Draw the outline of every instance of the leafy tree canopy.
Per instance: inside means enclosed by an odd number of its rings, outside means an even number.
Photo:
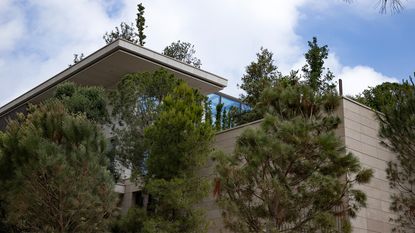
[[[145,161],[148,152],[145,144],[144,135],[145,128],[152,124],[160,113],[160,104],[166,95],[182,82],[169,73],[165,70],[159,70],[154,72],[137,73],[125,75],[118,84],[116,90],[110,95],[111,105],[113,106],[112,115],[114,119],[113,131],[115,138],[115,153],[117,158],[127,167],[132,168],[134,176],[141,175],[146,172]]]
[[[268,87],[275,85],[278,79],[281,75],[277,70],[277,66],[274,64],[273,53],[268,50],[261,47],[260,52],[256,54],[257,60],[252,62],[246,68],[246,74],[242,78],[242,83],[239,87],[247,93],[241,96],[242,100],[246,103],[253,107],[256,105],[263,90],[264,90]]]
[[[181,42],[179,39],[177,42],[173,42],[163,50],[163,54],[167,56],[171,57],[175,59],[191,65],[197,68],[201,68],[201,60],[194,56],[196,52],[193,45],[191,43],[187,42]]]
[[[70,82],[65,82],[65,83],[58,85],[52,97],[60,101],[64,104],[66,109],[71,113],[76,114],[84,114],[88,119],[98,123],[104,123],[108,120],[107,101],[107,97],[105,92],[103,88],[94,86],[79,86],[74,83]]]
[[[365,90],[361,94],[351,97],[357,101],[378,111],[382,111],[385,106],[395,105],[402,94],[406,95],[405,93],[413,91],[411,87],[408,83],[395,83],[385,82],[381,84],[374,87],[371,87]]]
[[[305,53],[306,65],[302,69],[304,77],[307,83],[314,91],[323,92],[330,91],[334,91],[336,85],[332,83],[334,76],[328,68],[326,74],[325,72],[324,62],[328,57],[329,50],[327,45],[322,46],[320,47],[317,42],[317,38],[313,37],[312,41],[308,41],[309,50]]]

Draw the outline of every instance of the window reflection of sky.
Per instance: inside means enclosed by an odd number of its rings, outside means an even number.
[[[216,112],[216,106],[221,103],[224,105],[223,108],[223,110],[229,111],[232,107],[236,108],[239,111],[248,111],[251,109],[246,104],[242,104],[239,100],[229,98],[224,95],[220,93],[213,93],[215,94],[210,94],[209,93],[208,98],[210,101],[212,113],[213,116],[215,116]]]

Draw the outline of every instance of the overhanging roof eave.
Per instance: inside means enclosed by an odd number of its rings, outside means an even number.
[[[127,41],[123,40],[116,40],[93,53],[77,63],[71,66],[49,79],[33,88],[0,108],[0,118],[6,115],[10,112],[20,107],[41,94],[56,86],[56,85],[69,79],[78,73],[91,66],[118,50],[120,50],[153,62],[159,65],[184,74],[193,78],[217,87],[219,90],[227,86],[227,80],[221,77],[170,58],[146,48],[138,46]]]

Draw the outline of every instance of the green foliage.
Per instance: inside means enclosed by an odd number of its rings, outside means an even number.
[[[137,32],[134,27],[133,23],[128,24],[124,22],[121,22],[119,27],[115,27],[115,30],[114,30],[110,32],[106,32],[103,36],[104,41],[105,41],[107,45],[118,39],[123,39],[131,42],[132,43],[137,44],[141,46],[144,46],[145,42],[144,41],[146,37],[144,33],[144,29],[146,28],[145,23],[144,13],[145,8],[141,3],[137,5],[137,13],[136,24]],[[75,64],[75,59],[74,62]]]
[[[414,128],[415,122],[415,88],[413,84],[405,83],[400,88],[394,89],[392,101],[386,101],[387,105],[382,106],[382,113],[377,113],[380,120],[380,127],[379,134],[382,139],[385,146],[396,154],[395,160],[389,162],[386,170],[390,185],[392,189],[396,190],[396,193],[391,195],[392,201],[390,208],[398,215],[394,220],[397,225],[395,232],[415,232],[415,226],[415,173],[414,144],[415,132]]]
[[[258,120],[264,117],[264,112],[256,105],[260,103],[260,97],[265,90],[267,88],[276,86],[281,79],[295,79],[298,75],[298,71],[292,71],[289,75],[283,76],[278,72],[273,60],[273,53],[262,47],[260,53],[257,53],[257,61],[252,63],[246,67],[246,73],[242,78],[243,83],[239,86],[247,93],[241,96],[243,101],[252,107],[251,111],[244,112],[235,116],[233,121],[238,125]],[[330,70],[324,67],[325,60],[327,59],[329,50],[327,45],[320,47],[317,42],[317,40],[314,36],[313,40],[308,42],[309,50],[305,53],[306,65],[303,66],[302,70],[305,83],[310,86],[312,91],[317,92],[321,94],[329,92],[336,93],[335,84],[332,82],[334,77]]]
[[[153,231],[148,231],[153,233],[160,232],[176,233],[195,232],[206,232],[207,228],[207,223],[204,215],[204,211],[196,206],[202,199],[206,197],[210,187],[208,182],[205,178],[201,178],[196,176],[188,176],[181,178],[174,178],[169,180],[161,179],[151,179],[146,186],[146,189],[155,200],[155,212],[148,214],[149,221],[146,221],[145,228],[152,226]]]
[[[112,178],[107,169],[108,162],[104,154],[105,147],[104,138],[97,126],[89,121],[84,114],[71,114],[60,101],[52,100],[38,106],[32,106],[27,116],[20,114],[16,120],[9,122],[6,131],[0,133],[0,174],[1,198],[6,205],[7,221],[21,228],[22,232],[107,232],[109,222],[115,211],[116,197],[113,191],[114,186]]]
[[[147,161],[148,171],[148,179],[145,189],[155,201],[154,213],[148,216],[154,221],[154,232],[205,232],[207,225],[204,219],[203,211],[194,207],[207,195],[209,185],[205,178],[200,177],[197,173],[205,164],[211,151],[211,145],[214,131],[211,125],[203,120],[204,114],[203,105],[205,97],[195,90],[182,83],[164,98],[158,118],[145,132],[146,139],[149,146],[149,156]]]
[[[125,75],[118,84],[116,90],[112,93],[110,97],[113,108],[112,114],[115,122],[113,128],[115,142],[115,155],[120,162],[125,166],[131,168],[134,176],[141,175],[145,172],[145,159],[147,155],[147,150],[144,138],[144,130],[155,121],[160,112],[160,104],[166,95],[182,82],[169,73],[165,70],[159,70],[151,73],[137,73]]]
[[[123,39],[131,42],[135,44],[139,43],[139,39],[137,39],[137,34],[134,27],[132,23],[130,24],[124,23],[126,22],[121,22],[119,28],[117,25],[114,30],[110,32],[106,32],[103,37],[103,38],[107,45],[118,39]]]
[[[149,149],[149,156],[147,160],[148,177],[156,177],[162,179],[170,179],[176,177],[191,175],[206,162],[213,133],[211,126],[203,121],[204,114],[203,105],[205,97],[196,90],[191,89],[187,84],[182,83],[173,90],[173,92],[165,97],[161,106],[161,111],[158,116],[156,121],[149,127],[145,130],[145,136]]]
[[[340,227],[344,230],[351,229],[346,217],[354,215],[359,208],[365,206],[365,194],[361,191],[353,188],[353,184],[363,184],[369,182],[373,171],[361,168],[359,161],[351,153],[347,153],[340,139],[335,136],[334,131],[340,122],[339,118],[335,114],[335,110],[339,103],[339,98],[335,93],[329,92],[322,94],[313,90],[309,85],[301,83],[298,78],[282,78],[274,88],[266,89],[257,106],[266,116],[259,129],[248,128],[237,140],[236,147],[234,153],[230,155],[219,154],[217,170],[221,186],[221,193],[218,204],[224,209],[223,214],[226,227],[233,232],[340,232]],[[342,220],[342,226],[336,226],[336,215]]]
[[[145,8],[142,3],[139,3],[137,6],[137,12],[136,25],[138,32],[137,37],[138,35],[138,43],[140,46],[144,46],[145,42],[144,41],[146,37],[146,36],[144,33],[144,29],[146,28],[145,24],[145,20],[144,16]]]
[[[185,63],[193,66],[197,68],[201,68],[201,60],[194,56],[196,52],[193,45],[191,43],[187,42],[181,42],[179,39],[177,42],[173,42],[163,50],[163,54]]]
[[[368,106],[377,111],[383,111],[383,107],[386,106],[394,105],[397,103],[399,96],[403,94],[406,95],[407,92],[411,92],[411,86],[406,83],[398,84],[400,83],[393,83],[385,82],[381,84],[374,87],[371,87],[365,90],[360,94],[352,98],[357,101]]]
[[[211,150],[211,143],[214,132],[210,121],[203,121],[206,117],[204,113],[205,99],[197,90],[193,90],[184,83],[177,84],[176,80],[170,84],[175,87],[168,91],[160,101],[150,124],[140,126],[145,132],[142,138],[129,138],[140,143],[144,151],[140,161],[144,175],[141,180],[144,184],[144,191],[150,198],[149,204],[142,209],[131,210],[127,215],[121,218],[113,228],[113,233],[140,232],[152,233],[161,232],[171,233],[194,232],[205,232],[207,228],[203,211],[195,207],[207,194],[209,186],[207,180],[197,175],[201,167],[205,165]],[[135,100],[140,99],[141,91],[135,92],[140,85],[136,85],[127,92],[123,92],[123,88],[118,88],[119,94],[126,93],[131,94]],[[143,81],[142,77],[152,77],[147,75],[140,75],[136,74],[123,81]],[[161,80],[168,80],[171,76],[162,76]],[[159,85],[145,87],[161,87]],[[135,122],[139,125],[143,122]]]
[[[333,91],[335,88],[335,84],[332,83],[334,76],[328,68],[327,71],[324,75],[325,68],[324,65],[324,60],[328,58],[328,54],[329,50],[327,45],[320,47],[317,42],[317,38],[313,37],[312,41],[308,41],[309,50],[305,54],[305,58],[307,63],[302,69],[304,74],[304,78],[307,80],[307,84],[311,87],[312,90],[317,91],[321,93],[329,91]]]
[[[221,130],[221,125],[222,113],[224,112],[222,112],[224,104],[223,103],[219,103],[221,104],[216,105],[216,109],[215,122],[215,128],[217,131]]]
[[[84,114],[90,120],[94,121],[98,123],[104,123],[108,121],[107,98],[104,89],[100,87],[92,86],[79,86],[71,82],[65,82],[65,83],[58,85],[54,93],[53,98],[58,100],[64,104],[66,109],[71,113],[76,114]]]
[[[145,24],[146,20],[144,17],[144,10],[145,8],[142,3],[141,3],[137,5],[137,17],[135,21],[138,32],[137,37],[138,35],[138,43],[140,46],[144,46],[145,42],[144,41],[144,39],[148,36],[144,35],[144,29],[146,28]]]
[[[275,85],[277,81],[281,74],[277,71],[277,67],[274,63],[273,57],[273,53],[268,50],[261,47],[260,52],[256,54],[257,60],[252,62],[246,68],[246,74],[242,78],[242,83],[239,87],[247,93],[245,95],[241,95],[241,99],[246,103],[252,107],[254,107],[258,102],[262,92],[264,90],[268,87]]]
[[[147,214],[145,210],[145,209],[137,207],[132,207],[128,210],[127,214],[121,217],[112,225],[111,230],[112,233],[141,233],[143,232],[144,224],[147,220]]]
[[[211,104],[212,104],[210,100],[207,97],[204,102],[204,106],[205,116],[206,123],[210,124],[208,125],[213,125],[212,118],[212,113]]]

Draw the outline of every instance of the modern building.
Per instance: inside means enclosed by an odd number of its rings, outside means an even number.
[[[118,40],[98,50],[78,63],[70,67],[0,108],[0,130],[5,128],[7,118],[13,118],[17,112],[25,112],[26,107],[30,102],[35,104],[49,97],[57,85],[65,81],[71,81],[81,85],[94,85],[101,86],[107,89],[113,89],[120,78],[125,74],[135,72],[153,71],[162,68],[166,69],[171,72],[177,77],[187,82],[191,87],[199,89],[202,93],[208,96],[212,103],[212,110],[216,109],[217,104],[223,103],[226,110],[233,106],[243,111],[248,108],[237,99],[218,92],[227,86],[227,80],[222,77],[175,60],[153,51],[122,40]],[[389,211],[390,196],[393,192],[389,187],[385,171],[387,161],[393,160],[395,155],[380,145],[378,135],[378,124],[374,112],[365,106],[347,98],[342,98],[338,114],[342,121],[336,133],[343,141],[347,149],[355,154],[359,158],[363,165],[374,169],[374,177],[370,183],[359,187],[368,195],[367,208],[362,209],[352,221],[353,232],[357,233],[390,232],[393,226],[388,220],[395,215]],[[236,139],[245,128],[252,127],[258,127],[260,120],[219,132],[216,135],[214,147],[230,154],[234,148]],[[133,205],[138,205],[142,202],[138,187],[133,184],[127,179],[116,186],[116,190],[122,197],[121,207],[124,211]],[[206,210],[210,223],[209,233],[224,231],[220,210],[215,203],[215,199],[212,195],[201,204]],[[213,178],[213,161],[200,173]]]

